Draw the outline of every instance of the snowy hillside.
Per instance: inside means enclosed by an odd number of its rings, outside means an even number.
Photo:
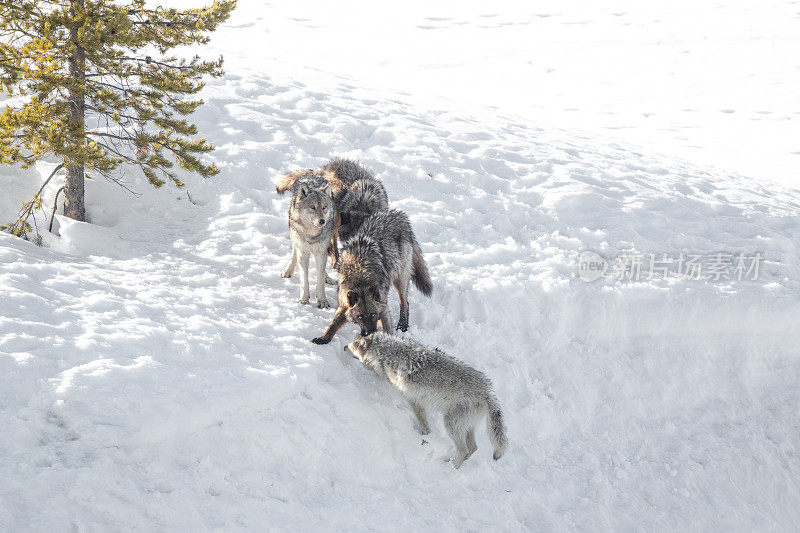
[[[800,186],[800,150],[797,142],[800,107],[796,89],[800,84],[800,5],[794,0],[741,0],[646,2],[635,0],[573,1],[465,0],[411,0],[377,7],[371,0],[348,0],[346,7],[324,0],[243,0],[229,23],[211,43],[226,56],[229,67],[270,73],[283,72],[321,88],[325,73],[335,74],[358,86],[404,92],[402,99],[427,104],[431,99],[444,98],[463,109],[468,105],[488,107],[546,125],[634,143],[648,150],[754,177]],[[175,0],[171,3],[194,4],[194,0]]]
[[[224,79],[208,85],[196,122],[218,147],[212,156],[223,172],[206,182],[187,175],[187,189],[152,189],[128,177],[139,198],[103,181],[88,183],[87,206],[92,225],[57,217],[59,237],[46,234],[42,249],[0,232],[0,531],[209,530],[675,530],[792,530],[800,520],[800,330],[800,221],[798,192],[659,156],[633,146],[557,129],[479,106],[424,104],[374,91],[328,73],[258,73],[233,65]],[[386,186],[392,206],[409,213],[435,283],[432,300],[412,289],[409,335],[460,358],[491,376],[507,419],[511,447],[496,463],[485,435],[478,435],[478,451],[457,471],[445,460],[453,453],[438,416],[424,441],[413,429],[411,412],[397,394],[341,350],[357,333],[350,324],[326,347],[308,342],[325,329],[334,312],[297,304],[298,280],[279,277],[291,251],[286,224],[287,200],[274,194],[274,179],[286,171],[323,164],[333,155],[355,158],[376,171]],[[591,284],[578,279],[578,256],[589,249],[610,261],[636,253],[664,255],[727,253],[761,258],[758,274],[704,281],[668,275],[618,281],[611,270]],[[5,222],[54,165],[42,164],[33,172],[1,168],[0,214]]]

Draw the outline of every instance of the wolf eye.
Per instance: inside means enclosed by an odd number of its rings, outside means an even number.
[[[322,209],[323,212],[327,211],[327,206],[323,206]]]
[[[371,319],[376,317],[376,314],[374,313],[373,312],[370,316]]]
[[[316,210],[316,207],[312,205],[310,206],[309,206],[312,211]]]

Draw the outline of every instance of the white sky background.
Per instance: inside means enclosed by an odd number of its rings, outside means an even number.
[[[532,119],[541,127],[566,129],[635,144],[647,150],[753,177],[800,187],[800,1],[698,1],[512,2],[508,1],[424,2],[241,0],[235,14],[213,39],[212,47],[225,55],[229,73],[245,68],[292,77],[321,90],[337,76],[383,96],[396,92],[408,93],[402,99],[452,109],[462,105],[497,108],[501,114]],[[439,97],[454,102],[443,105]]]

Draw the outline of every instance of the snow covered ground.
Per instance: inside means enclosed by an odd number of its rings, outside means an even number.
[[[229,26],[221,30],[212,44],[225,53],[229,65],[264,72],[284,71],[320,87],[320,73],[335,73],[361,86],[404,92],[403,99],[427,105],[441,97],[464,110],[466,105],[490,106],[510,115],[524,117],[538,126],[588,132],[597,137],[632,142],[648,150],[757,179],[767,179],[800,188],[800,98],[800,2],[789,0],[747,2],[742,0],[646,2],[636,0],[574,1],[546,0],[446,1],[414,0],[378,5],[368,0],[327,1],[321,0],[242,1]]]
[[[267,7],[246,3],[217,46],[228,55],[229,75],[207,87],[197,125],[219,146],[213,157],[223,172],[209,181],[187,176],[186,190],[153,190],[134,180],[140,199],[102,181],[88,183],[89,225],[58,218],[60,237],[46,235],[43,249],[0,233],[0,531],[441,529],[446,530],[792,530],[800,520],[800,330],[800,221],[797,191],[664,156],[584,127],[556,129],[520,114],[434,98],[434,92],[392,93],[390,72],[414,71],[402,58],[377,69],[376,90],[365,84],[375,49],[344,31],[342,37],[366,66],[360,75],[341,74],[329,31],[296,33],[295,39],[318,48],[320,60],[265,68],[274,52],[247,36],[288,31]],[[350,324],[326,347],[308,342],[325,328],[334,311],[296,304],[297,280],[279,278],[291,250],[286,227],[287,200],[276,197],[272,182],[281,172],[324,163],[332,154],[360,159],[383,178],[393,206],[408,211],[435,281],[431,301],[411,290],[411,336],[459,357],[490,375],[507,418],[511,445],[505,457],[493,463],[486,435],[478,436],[479,451],[457,471],[445,461],[453,450],[438,419],[424,442],[412,428],[412,414],[395,393],[341,350],[357,331]],[[706,281],[675,278],[580,281],[576,268],[579,252],[589,249],[612,261],[623,254],[757,254],[763,258],[757,279]],[[0,214],[5,222],[54,165],[42,163],[32,172],[1,168]],[[467,5],[454,18],[477,26],[483,19]],[[791,108],[777,102],[775,109],[790,116]]]

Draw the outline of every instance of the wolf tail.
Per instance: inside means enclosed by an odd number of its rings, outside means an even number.
[[[427,266],[418,243],[414,240],[413,245],[413,253],[412,260],[413,268],[412,279],[415,285],[424,295],[429,296],[431,295],[433,289]]]
[[[300,170],[285,175],[278,179],[276,186],[276,191],[278,194],[282,194],[287,191],[292,189],[295,182],[298,178],[310,172],[310,170]]]
[[[490,397],[487,403],[487,432],[490,440],[494,448],[493,459],[498,460],[504,453],[508,445],[508,441],[505,432],[505,428],[503,420],[503,416],[497,401],[494,397]]]

